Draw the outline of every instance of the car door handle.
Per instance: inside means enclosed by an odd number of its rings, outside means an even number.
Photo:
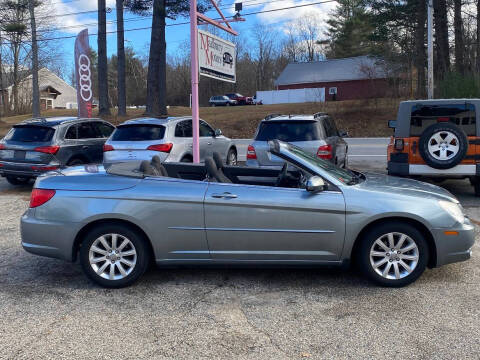
[[[88,147],[87,145],[83,145],[85,146],[81,146],[83,147],[81,148],[85,150],[89,148]]]
[[[238,197],[237,195],[226,192],[222,194],[212,194],[212,197],[215,198],[232,199],[234,199]]]
[[[208,142],[207,145],[212,145],[212,142]]]

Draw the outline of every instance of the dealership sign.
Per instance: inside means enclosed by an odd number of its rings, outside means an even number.
[[[90,55],[88,28],[80,32],[76,38],[74,51],[77,94],[78,112],[78,117],[92,118],[93,83]]]
[[[232,83],[236,82],[236,45],[202,30],[198,30],[198,43],[199,73],[201,75]]]

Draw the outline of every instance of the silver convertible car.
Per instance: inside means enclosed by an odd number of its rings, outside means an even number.
[[[427,267],[435,267],[469,259],[474,241],[474,228],[455,197],[440,187],[412,180],[345,170],[289,144],[275,140],[270,142],[270,151],[287,162],[281,170],[232,166],[224,166],[218,156],[206,159],[205,164],[161,163],[157,157],[149,161],[112,164],[107,168],[92,165],[70,168],[37,179],[32,193],[30,207],[21,219],[22,246],[29,252],[39,255],[74,261],[78,256],[85,274],[96,283],[106,287],[122,287],[134,283],[146,270],[152,260],[158,265],[250,264],[288,266],[347,265],[353,261],[368,278],[384,286],[404,286],[416,280]]]

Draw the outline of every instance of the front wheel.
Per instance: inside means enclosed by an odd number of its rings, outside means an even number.
[[[147,269],[149,262],[148,248],[146,244],[146,239],[129,227],[121,224],[105,224],[92,229],[87,235],[82,243],[80,251],[80,259],[83,270],[86,276],[99,285],[108,288],[119,288],[130,286],[140,278]]]
[[[384,223],[373,228],[368,231],[363,238],[359,249],[358,258],[358,264],[365,275],[371,280],[383,286],[390,287],[400,287],[408,285],[418,279],[424,271],[428,262],[429,255],[427,242],[421,232],[411,225],[403,223]]]

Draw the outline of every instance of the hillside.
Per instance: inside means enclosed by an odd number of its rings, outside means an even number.
[[[390,136],[392,132],[387,125],[387,121],[396,118],[398,100],[380,100],[376,101],[351,101],[320,103],[289,104],[254,106],[228,107],[218,107],[214,108],[204,107],[200,108],[200,116],[215,127],[222,129],[225,135],[234,138],[252,138],[259,121],[267,115],[272,113],[287,114],[311,114],[317,112],[327,112],[333,116],[339,129],[346,130],[353,137],[379,137]],[[28,114],[3,118],[0,122],[0,136],[4,136],[11,126],[30,117]],[[129,109],[127,117],[120,118],[115,115],[104,118],[116,124],[131,118],[142,116],[143,110],[139,109]],[[51,110],[43,112],[43,116],[76,116],[76,110]],[[191,115],[191,109],[186,107],[170,107],[169,114],[173,116]]]

